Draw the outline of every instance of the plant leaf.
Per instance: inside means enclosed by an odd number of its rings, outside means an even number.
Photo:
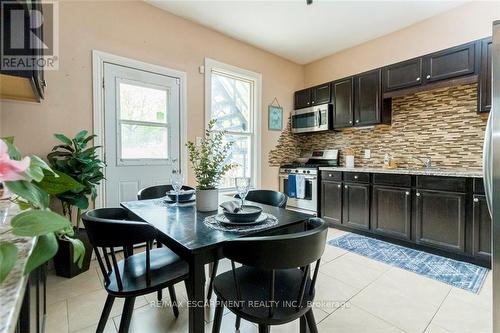
[[[35,155],[31,155],[30,158],[30,165],[26,172],[27,175],[37,182],[40,182],[44,177],[44,172],[48,172],[53,173],[53,171],[46,162],[37,156]]]
[[[13,243],[5,242],[0,244],[0,284],[5,279],[14,266],[16,261],[18,250],[16,246]]]
[[[57,239],[53,233],[47,233],[49,234],[39,236],[36,245],[27,261],[24,271],[24,275],[29,273],[36,268],[49,260],[57,253],[58,247]]]
[[[59,199],[70,204],[70,205],[75,206],[81,209],[87,209],[89,205],[88,199],[85,194],[81,193],[77,193],[67,192],[68,193],[63,193],[59,195],[58,196]]]
[[[53,232],[55,232],[70,226],[70,221],[56,213],[46,210],[29,210],[16,215],[11,221],[12,233],[19,236],[38,236]]]
[[[69,237],[64,238],[71,242],[73,247],[73,262],[77,264],[79,268],[81,268],[83,263],[83,260],[85,256],[85,249],[84,245],[82,241],[78,239]]]
[[[66,136],[62,134],[54,134],[55,138],[56,138],[60,141],[67,145],[71,146],[72,144],[71,138],[70,140],[67,136]]]
[[[72,190],[79,191],[83,189],[85,186],[78,182],[71,177],[64,173],[59,171],[55,171],[55,174],[49,173],[45,173],[45,177],[38,183],[38,186],[48,193],[52,195],[56,195],[68,191]]]
[[[8,148],[8,154],[11,159],[16,160],[21,160],[22,157],[16,146],[14,144],[14,137],[6,137],[1,139],[6,143],[6,144]]]
[[[76,134],[75,139],[77,141],[81,141],[87,136],[88,132],[87,130],[84,130],[80,131],[80,132]]]
[[[23,180],[19,181],[15,181],[5,182],[6,186],[10,191],[24,199],[33,205],[38,208],[44,209],[49,206],[49,195],[36,185],[33,183],[26,181]]]

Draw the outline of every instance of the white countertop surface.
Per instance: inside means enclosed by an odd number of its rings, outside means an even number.
[[[483,171],[479,169],[442,169],[438,168],[420,169],[409,169],[401,168],[391,169],[379,168],[357,167],[353,168],[339,167],[320,167],[319,170],[330,171],[360,172],[375,173],[404,174],[417,175],[440,176],[462,177],[483,178]]]

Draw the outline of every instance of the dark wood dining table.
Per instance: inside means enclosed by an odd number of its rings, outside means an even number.
[[[189,206],[182,205],[177,207],[164,204],[160,199],[134,201],[120,203],[123,207],[133,214],[156,228],[158,232],[158,240],[175,252],[189,264],[189,279],[185,282],[188,296],[189,328],[190,333],[204,332],[205,326],[204,318],[205,304],[205,265],[218,259],[222,258],[222,247],[226,241],[241,237],[248,236],[276,234],[303,230],[305,221],[312,216],[307,214],[285,209],[257,203],[246,202],[262,207],[263,212],[274,215],[278,219],[278,224],[257,232],[239,233],[216,230],[205,225],[204,219],[217,213],[216,211],[205,213],[197,212],[195,205]],[[233,199],[226,196],[220,196],[219,202],[227,201]],[[306,323],[301,321],[301,332]]]

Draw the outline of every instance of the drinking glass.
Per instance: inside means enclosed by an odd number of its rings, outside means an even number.
[[[179,205],[179,194],[182,187],[184,181],[183,176],[180,171],[176,170],[172,171],[171,179],[171,183],[174,191],[176,195],[176,202],[172,205],[177,206]]]
[[[243,210],[244,201],[249,191],[250,185],[251,182],[249,177],[237,177],[235,180],[236,188],[240,197],[241,201],[241,205],[240,210]]]

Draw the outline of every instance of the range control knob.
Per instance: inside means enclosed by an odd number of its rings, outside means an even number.
[[[295,173],[299,173],[299,169],[298,171],[296,168]]]

